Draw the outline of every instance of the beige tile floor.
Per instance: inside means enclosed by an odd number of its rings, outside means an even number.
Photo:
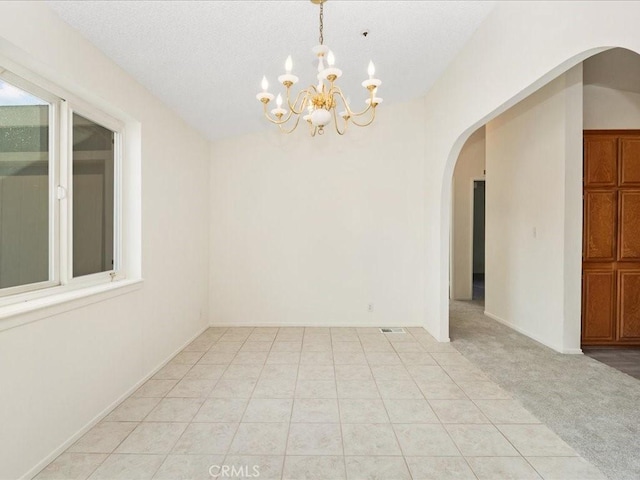
[[[438,343],[421,328],[409,328],[405,334],[383,334],[373,328],[211,328],[202,334],[153,377],[38,475],[37,480],[58,479],[162,479],[173,480],[225,478],[338,480],[343,479],[470,479],[491,480],[510,479],[585,480],[606,478],[450,345]]]

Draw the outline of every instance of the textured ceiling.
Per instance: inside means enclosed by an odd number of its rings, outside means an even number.
[[[262,118],[262,105],[255,99],[263,73],[268,76],[273,94],[277,76],[284,73],[284,61],[289,53],[294,59],[294,73],[300,77],[300,86],[315,83],[315,59],[310,49],[318,43],[318,7],[306,0],[284,1],[84,1],[48,1],[48,5],[61,17],[192,125],[213,140],[273,127]],[[366,78],[366,68],[370,59],[376,64],[376,76],[384,81],[378,93],[388,103],[408,100],[424,94],[494,6],[496,2],[453,1],[361,1],[331,0],[324,7],[324,40],[336,56],[336,65],[345,72],[339,82],[355,107],[363,103],[367,93],[359,83]],[[371,33],[365,38],[360,34],[366,28]]]

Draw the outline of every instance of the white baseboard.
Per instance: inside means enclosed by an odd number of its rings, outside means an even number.
[[[383,323],[377,323],[373,324],[370,322],[351,322],[348,324],[327,322],[310,324],[301,322],[282,322],[274,323],[270,322],[245,324],[239,323],[226,323],[211,323],[209,326],[213,328],[217,327],[222,328],[232,328],[236,327],[255,328],[265,327],[274,328],[299,327],[340,328],[379,328],[383,327],[390,328],[401,328],[405,327],[410,328],[417,327],[422,328],[439,342],[444,343],[451,342],[448,336],[444,339],[439,339],[430,332],[422,325],[418,323],[387,324]]]
[[[582,355],[583,353],[582,349],[578,348],[572,348],[570,349],[562,349],[561,353],[566,354],[571,354]]]
[[[567,354],[582,354],[581,349],[565,349],[556,345],[550,343],[536,335],[504,319],[485,310],[484,315],[526,336],[545,346],[554,350],[560,353]]]
[[[388,324],[383,322],[379,323],[365,322],[351,322],[347,324],[343,323],[327,322],[316,322],[312,324],[303,322],[254,322],[245,324],[236,322],[213,322],[208,326],[213,327],[231,328],[236,327],[253,327],[257,328],[262,327],[276,328],[297,327],[307,327],[312,328],[316,327],[325,328],[369,328],[392,327],[396,328],[407,327],[420,327],[424,328],[422,324],[406,322],[401,324]]]
[[[55,449],[21,477],[20,480],[32,479],[36,475],[82,436],[110,413],[120,404],[169,362],[197,337],[210,327],[207,325],[202,328],[186,342],[159,364],[149,373],[97,415],[75,433],[59,446]]]

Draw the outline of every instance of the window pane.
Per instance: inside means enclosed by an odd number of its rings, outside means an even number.
[[[99,125],[94,122],[74,113],[73,118],[73,276],[77,277],[89,274],[113,270],[114,264],[114,132]]]
[[[0,79],[0,288],[20,286],[49,280],[49,103],[30,94]]]

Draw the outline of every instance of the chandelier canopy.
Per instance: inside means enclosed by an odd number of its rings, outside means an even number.
[[[291,134],[297,127],[301,118],[308,123],[310,135],[324,134],[324,128],[333,121],[337,133],[341,135],[345,133],[350,122],[361,127],[368,126],[375,120],[376,107],[384,100],[376,96],[381,80],[374,78],[375,68],[373,62],[369,61],[368,72],[369,78],[362,82],[362,86],[369,91],[369,97],[366,101],[367,107],[357,113],[351,110],[349,103],[336,81],[341,77],[342,71],[335,66],[334,53],[323,43],[323,8],[326,0],[311,0],[312,3],[319,5],[319,45],[311,49],[318,59],[317,85],[312,85],[299,92],[292,101],[291,87],[299,81],[298,77],[292,74],[293,64],[290,54],[285,63],[285,74],[279,76],[278,80],[285,88],[285,104],[288,109],[283,108],[283,97],[279,93],[276,99],[277,107],[268,112],[268,104],[274,99],[274,95],[268,92],[268,80],[263,76],[261,87],[263,91],[255,96],[263,105],[265,118],[279,127],[282,132]],[[340,105],[341,112],[337,112]]]

